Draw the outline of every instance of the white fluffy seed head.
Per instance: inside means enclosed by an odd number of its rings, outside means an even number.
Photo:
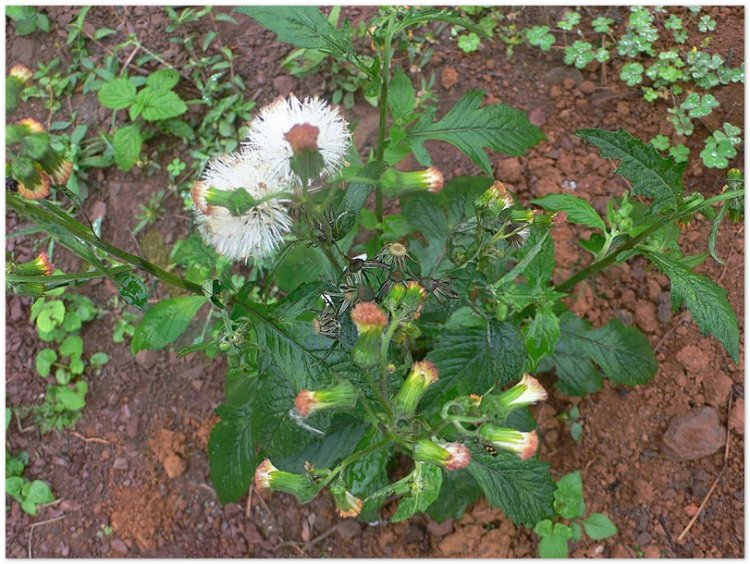
[[[196,204],[196,218],[205,241],[215,248],[217,252],[236,260],[247,260],[251,257],[262,258],[271,255],[276,251],[291,228],[292,222],[285,206],[285,200],[275,199],[259,204],[240,216],[233,216],[228,209],[217,205],[209,206],[205,205],[205,191],[211,188],[228,191],[244,188],[254,198],[259,199],[272,193],[288,190],[288,184],[276,178],[255,152],[244,151],[214,159],[207,165],[202,180],[193,187],[193,198]]]
[[[250,129],[245,142],[247,149],[260,152],[268,163],[273,174],[300,184],[300,180],[292,170],[290,160],[293,155],[293,149],[286,136],[295,126],[310,125],[318,129],[317,145],[324,162],[321,176],[331,176],[340,170],[344,163],[346,155],[351,145],[351,136],[348,129],[348,124],[340,114],[338,108],[329,106],[326,101],[317,98],[306,98],[301,101],[291,93],[287,98],[280,97],[270,104],[264,107],[250,124]]]

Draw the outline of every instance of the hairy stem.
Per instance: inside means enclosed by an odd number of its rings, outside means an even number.
[[[745,190],[730,191],[698,202],[689,203],[683,208],[664,217],[637,235],[614,247],[607,255],[591,264],[555,287],[558,292],[568,292],[580,282],[594,275],[615,262],[618,255],[634,248],[648,237],[668,225],[683,218],[691,215],[720,202],[741,196]]]

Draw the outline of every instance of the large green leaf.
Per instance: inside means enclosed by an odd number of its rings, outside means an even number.
[[[101,104],[107,108],[115,110],[125,109],[134,103],[136,99],[136,86],[127,78],[118,78],[104,83],[101,87],[98,93],[98,97]]]
[[[136,96],[136,106],[145,120],[152,121],[157,121],[169,119],[187,112],[187,106],[183,100],[172,90],[162,90],[152,87],[144,87]]]
[[[558,388],[566,394],[579,396],[598,391],[602,384],[602,375],[596,365],[600,366],[605,375],[618,384],[632,386],[643,384],[651,380],[658,369],[658,365],[648,340],[644,334],[634,327],[626,326],[616,319],[601,328],[593,329],[589,323],[567,311],[560,318],[560,336],[554,353],[549,362],[544,364],[544,370],[554,366],[558,379]]]
[[[414,469],[411,474],[412,478],[408,494],[402,498],[394,515],[391,520],[393,522],[401,521],[410,517],[417,513],[426,511],[431,504],[438,498],[441,488],[443,472],[440,467],[416,461]]]
[[[532,526],[539,521],[553,515],[553,498],[555,487],[547,463],[534,458],[523,461],[515,455],[509,453],[501,452],[494,456],[481,452],[472,453],[472,459],[468,470],[477,481],[492,506],[501,508],[507,516],[517,524]]]
[[[121,170],[126,172],[132,169],[137,162],[140,156],[143,140],[141,134],[139,124],[132,124],[119,128],[116,132],[113,140],[115,155],[115,160],[118,166]]]
[[[221,504],[237,502],[248,490],[253,478],[254,473],[259,461],[256,455],[250,418],[233,418],[219,421],[212,430],[209,445],[210,475]]]
[[[664,254],[646,253],[647,257],[655,264],[670,278],[673,306],[678,307],[684,301],[691,313],[692,317],[704,334],[711,334],[719,340],[735,361],[739,363],[739,330],[737,318],[727,297],[727,291],[707,277],[693,272],[684,264]]]
[[[485,95],[481,90],[469,90],[441,120],[432,123],[428,115],[408,130],[408,140],[417,159],[424,165],[432,164],[429,154],[424,147],[424,142],[428,140],[440,140],[454,145],[468,156],[490,176],[492,173],[491,164],[484,148],[489,148],[509,155],[521,156],[545,137],[540,129],[531,123],[524,112],[502,104],[479,107]]]
[[[165,300],[154,306],[147,311],[136,328],[133,337],[131,346],[133,354],[146,349],[160,349],[173,342],[185,331],[194,318],[199,309],[209,300],[204,296],[185,296]]]
[[[300,47],[319,50],[336,55],[343,55],[348,52],[351,47],[351,30],[348,25],[340,29],[334,28],[320,9],[314,6],[248,6],[235,8],[236,12],[245,14],[253,18],[262,26],[277,34],[278,40]]]
[[[388,105],[395,119],[404,119],[409,117],[415,109],[416,103],[416,94],[410,78],[404,72],[399,66],[395,72],[389,84],[389,88]]]
[[[575,134],[597,147],[600,151],[602,157],[619,159],[621,163],[615,171],[631,182],[633,195],[654,197],[654,210],[665,208],[676,208],[681,201],[684,189],[682,177],[687,163],[677,163],[673,157],[663,158],[652,145],[644,143],[623,129],[616,131],[609,131],[598,129],[582,129]]]
[[[510,323],[486,322],[482,320],[482,325],[448,328],[443,333],[436,348],[428,354],[427,358],[436,363],[439,369],[439,381],[433,388],[444,397],[448,394],[485,393],[494,383],[503,386],[520,378],[526,357],[526,350],[518,329]]]
[[[551,309],[539,309],[524,329],[524,341],[529,355],[530,365],[530,370],[534,371],[539,361],[546,356],[554,352],[556,344],[560,334],[559,319]]]
[[[467,508],[481,496],[482,490],[467,469],[445,473],[439,496],[428,508],[427,513],[436,521],[440,523],[450,518],[460,519]]]
[[[571,194],[551,194],[542,198],[532,200],[533,204],[541,206],[542,208],[556,212],[561,211],[567,214],[569,222],[586,226],[606,231],[606,225],[601,217],[587,201]]]

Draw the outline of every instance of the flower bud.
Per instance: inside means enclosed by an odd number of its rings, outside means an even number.
[[[206,194],[208,187],[203,181],[196,181],[191,188],[191,195],[196,209],[206,215],[212,215],[213,211],[213,206],[209,205],[206,199]]]
[[[33,77],[33,73],[29,68],[22,64],[17,64],[12,67],[11,68],[9,73],[11,77],[16,78],[24,84],[28,84]]]
[[[406,284],[406,291],[400,305],[403,313],[401,314],[405,317],[413,317],[413,319],[419,319],[424,303],[428,296],[427,292],[424,287],[415,281],[411,281]]]
[[[23,126],[27,132],[32,134],[37,133],[41,133],[45,132],[44,126],[36,120],[32,118],[24,118],[17,123]]]
[[[341,486],[331,486],[330,490],[334,498],[336,506],[336,510],[340,517],[345,518],[349,518],[359,516],[364,504],[363,500],[355,496],[350,492]]]
[[[314,391],[304,389],[300,391],[295,400],[295,407],[298,413],[303,417],[307,417],[317,412],[327,409],[337,408],[341,409],[352,408],[356,405],[357,399],[357,390],[349,381],[343,381],[332,388]]]
[[[15,274],[27,276],[43,275],[48,276],[52,275],[54,273],[55,269],[47,252],[42,251],[34,260],[24,263],[18,265]]]
[[[435,364],[427,360],[423,360],[414,363],[400,390],[393,400],[394,409],[401,414],[407,416],[411,416],[415,413],[417,405],[430,385],[438,381],[438,370]]]
[[[524,374],[520,382],[504,392],[497,397],[498,404],[502,406],[507,413],[515,409],[532,405],[538,402],[546,400],[548,396],[547,392],[537,379],[528,374]]]
[[[503,182],[499,181],[495,181],[492,186],[475,200],[475,206],[478,211],[482,212],[486,211],[489,216],[493,218],[497,218],[501,212],[513,206],[514,201],[512,196]]]
[[[303,502],[309,501],[315,495],[316,489],[305,475],[297,474],[278,470],[267,457],[258,467],[255,474],[254,481],[255,488],[259,491],[265,489],[290,493]]]
[[[380,353],[381,338],[384,329],[388,322],[388,315],[373,302],[361,302],[356,305],[351,314],[352,319],[357,329],[359,336],[353,350],[353,361],[361,367],[371,367],[377,364]]]
[[[290,166],[292,171],[303,180],[308,180],[314,178],[318,178],[325,167],[325,162],[319,148],[318,140],[320,132],[320,128],[308,123],[300,123],[293,126],[289,131],[284,134],[284,138],[292,149],[292,155],[290,159]]]
[[[523,461],[535,455],[538,445],[538,436],[536,431],[524,432],[509,428],[505,428],[489,423],[485,423],[480,427],[479,432],[481,439],[490,444],[495,448],[511,452],[518,455]]]
[[[413,457],[415,460],[440,466],[450,471],[466,468],[469,464],[471,460],[471,454],[467,446],[461,443],[439,443],[426,439],[421,439],[416,442],[414,446]]]
[[[384,194],[390,197],[397,197],[406,192],[418,190],[422,190],[439,191],[444,186],[444,177],[441,171],[435,167],[431,167],[425,170],[406,172],[391,168],[384,172],[380,179]]]
[[[38,200],[46,198],[50,193],[51,180],[48,174],[35,165],[24,170],[25,174],[22,176],[16,176],[18,192],[22,197],[33,200]],[[15,173],[15,167],[12,166]]]

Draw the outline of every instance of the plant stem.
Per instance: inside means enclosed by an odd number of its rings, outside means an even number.
[[[42,204],[32,204],[16,194],[6,193],[6,204],[20,214],[33,219],[38,217],[61,226],[80,239],[131,265],[146,271],[158,278],[167,284],[200,295],[204,295],[200,285],[193,283],[167,271],[141,257],[129,253],[100,239],[90,229],[71,217],[63,218],[45,207],[46,201]]]
[[[741,196],[745,190],[730,191],[695,203],[689,203],[683,208],[664,217],[634,237],[630,238],[620,245],[616,245],[608,254],[601,259],[591,264],[554,288],[560,292],[567,292],[580,282],[599,272],[616,261],[617,256],[623,252],[632,249],[652,234],[675,221],[693,214],[716,203]]]
[[[47,284],[53,284],[61,282],[90,280],[96,278],[106,276],[98,271],[88,271],[88,272],[51,276],[41,275],[29,276],[8,274],[5,282],[14,283],[40,282]],[[110,269],[107,274],[110,276],[123,272],[127,272],[131,270],[130,266],[122,265]]]

